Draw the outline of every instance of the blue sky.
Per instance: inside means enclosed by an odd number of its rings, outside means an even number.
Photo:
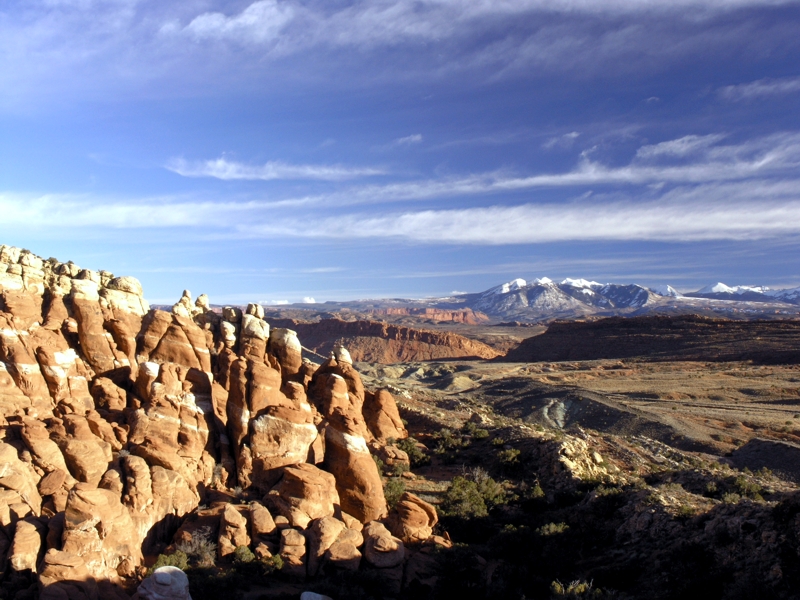
[[[299,0],[218,1],[212,0],[9,0],[0,7],[0,242],[26,247],[39,254],[141,278],[150,302],[173,302],[185,287],[218,303],[330,300],[392,296],[415,297],[481,290],[516,277],[578,277],[622,283],[670,284],[686,292],[713,282],[791,287],[800,285],[800,2],[743,0],[508,0],[387,0],[370,2]]]

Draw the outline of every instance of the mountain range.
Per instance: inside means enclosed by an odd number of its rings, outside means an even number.
[[[458,293],[451,296],[416,300],[402,299],[366,300],[347,302],[325,303],[326,308],[332,305],[350,310],[359,311],[396,306],[433,308],[445,310],[469,310],[486,315],[494,321],[510,320],[532,322],[597,316],[635,316],[651,314],[693,314],[738,318],[785,318],[789,316],[800,316],[800,288],[773,290],[765,286],[729,286],[723,283],[712,284],[692,293],[681,293],[669,285],[649,287],[633,284],[601,283],[584,279],[564,279],[558,283],[544,276],[530,281],[517,278],[478,293]]]

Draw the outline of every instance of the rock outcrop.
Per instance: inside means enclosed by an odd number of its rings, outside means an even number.
[[[347,321],[332,318],[314,322],[302,322],[290,319],[274,319],[274,325],[295,331],[306,347],[324,356],[330,355],[338,345],[347,348],[353,360],[388,364],[402,362],[432,360],[447,358],[472,357],[490,359],[501,355],[498,351],[483,343],[452,333],[419,329],[373,321]]]
[[[366,391],[346,349],[337,346],[335,357],[320,368],[304,359],[296,331],[285,327],[270,327],[259,304],[214,311],[205,294],[193,301],[189,290],[168,310],[150,309],[137,279],[84,269],[7,246],[0,246],[0,555],[13,572],[38,574],[42,598],[124,598],[142,572],[145,558],[180,543],[216,544],[218,555],[228,561],[239,546],[248,546],[261,558],[280,553],[288,572],[300,577],[316,575],[325,564],[338,569],[359,569],[364,543],[362,524],[387,515],[381,479],[367,445],[383,453],[389,440],[407,436],[390,393]],[[138,586],[138,599],[188,599],[187,580],[181,571],[162,567]],[[250,498],[250,504],[235,502],[235,496]],[[373,555],[384,546],[373,540]]]

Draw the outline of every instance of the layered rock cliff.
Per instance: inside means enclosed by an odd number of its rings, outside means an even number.
[[[394,307],[379,309],[372,309],[369,312],[375,315],[384,316],[409,316],[438,322],[459,323],[474,325],[486,323],[490,321],[489,317],[484,313],[470,309],[450,310],[434,308]]]
[[[447,358],[465,358],[469,357],[489,359],[499,356],[500,352],[481,342],[452,333],[423,330],[373,321],[344,321],[337,319],[326,319],[312,323],[287,319],[273,321],[277,326],[290,328],[297,332],[306,347],[324,356],[330,354],[336,346],[346,346],[354,360],[387,364],[401,362],[433,360]]]

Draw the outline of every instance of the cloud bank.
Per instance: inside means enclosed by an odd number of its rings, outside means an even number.
[[[186,177],[208,177],[224,180],[258,180],[267,181],[272,180],[305,179],[333,181],[338,181],[373,175],[385,174],[383,170],[372,168],[351,168],[339,166],[323,165],[294,165],[279,161],[271,161],[261,165],[249,165],[221,158],[210,160],[192,162],[181,158],[173,158],[164,166],[169,170]]]

